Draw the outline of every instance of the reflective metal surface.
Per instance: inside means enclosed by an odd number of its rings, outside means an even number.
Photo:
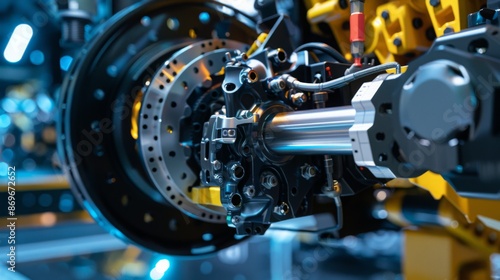
[[[281,154],[350,154],[352,150],[351,141],[349,135],[349,129],[354,123],[355,110],[350,106],[339,107],[306,111],[279,113],[265,126],[265,145],[272,151]]]

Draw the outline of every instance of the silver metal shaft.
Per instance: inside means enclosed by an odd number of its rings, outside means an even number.
[[[349,136],[349,130],[354,123],[355,111],[351,106],[344,106],[330,108],[280,113],[273,117],[266,125],[264,129],[264,137],[267,148],[276,153],[294,155],[299,154],[320,155],[329,154],[333,155],[352,154],[352,149],[351,140]]]

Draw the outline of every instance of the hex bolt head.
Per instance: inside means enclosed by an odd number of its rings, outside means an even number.
[[[222,165],[220,161],[216,160],[212,162],[212,163],[214,170],[220,170],[222,167]]]
[[[284,216],[285,215],[289,213],[290,208],[287,203],[283,202],[280,205],[275,207],[274,210],[274,211],[276,214]]]
[[[244,193],[246,197],[251,198],[253,198],[255,195],[255,187],[252,185],[248,185],[250,186],[245,186],[243,189],[243,193]]]
[[[396,47],[400,47],[402,44],[402,43],[401,39],[397,37],[397,39],[396,37],[393,41],[393,43]]]
[[[316,167],[309,165],[305,165],[301,167],[301,174],[304,179],[308,180],[311,178],[315,177],[317,173]]]
[[[386,20],[389,19],[390,15],[388,11],[386,10],[384,10],[383,12],[382,10],[381,17]]]
[[[274,174],[270,173],[263,173],[265,174],[261,175],[261,183],[263,187],[270,189],[276,187],[278,184],[278,180],[276,176]]]
[[[429,2],[431,6],[436,7],[439,5],[440,5],[440,0],[430,0]]]

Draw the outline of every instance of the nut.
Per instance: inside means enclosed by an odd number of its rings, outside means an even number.
[[[248,185],[250,186],[245,186],[243,189],[243,193],[249,198],[253,198],[255,195],[255,187],[252,185]]]
[[[266,187],[266,188],[270,189],[277,186],[278,184],[278,180],[276,176],[274,174],[270,173],[263,173],[265,174],[261,175],[261,182],[262,186]]]
[[[315,177],[317,174],[317,172],[316,167],[309,165],[305,164],[307,165],[302,166],[301,169],[301,174],[304,179],[308,180],[311,178]]]
[[[307,95],[305,93],[301,92],[297,92],[297,93],[291,95],[291,99],[294,105],[299,106],[300,106],[307,101]]]
[[[277,205],[274,209],[274,212],[279,215],[286,215],[289,211],[290,209],[287,203],[283,202],[278,206]]]

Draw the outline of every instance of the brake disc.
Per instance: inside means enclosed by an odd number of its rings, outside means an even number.
[[[195,111],[209,92],[217,91],[216,75],[223,65],[224,54],[251,44],[256,36],[251,18],[231,8],[214,2],[198,1],[155,1],[143,3],[120,12],[97,30],[93,38],[75,59],[61,90],[58,145],[59,153],[75,194],[94,219],[111,233],[121,238],[158,252],[175,255],[194,255],[214,252],[239,242],[234,230],[223,223],[223,209],[196,206],[186,197],[190,187],[197,184],[196,141],[185,140],[200,132],[198,126],[184,126],[182,121],[197,119],[202,125],[204,116]],[[167,65],[172,65],[173,59],[184,63],[175,75],[166,69]],[[161,74],[180,77],[172,80],[171,90],[166,88],[166,77]],[[139,131],[137,136],[137,110],[142,106]],[[204,101],[204,106],[216,105],[218,97],[214,96],[213,100]],[[208,76],[216,82],[208,87],[205,81]],[[177,109],[172,108],[173,101],[178,104]],[[171,187],[172,194],[167,191],[167,185]],[[164,89],[159,89],[160,83],[164,83]],[[148,150],[152,146],[154,153]]]
[[[193,110],[199,99],[205,92],[215,92],[215,97],[221,96],[214,88],[220,88],[220,82],[214,82],[225,65],[227,52],[234,54],[234,50],[242,50],[248,46],[236,41],[215,39],[198,42],[186,47],[173,54],[152,80],[144,95],[139,128],[139,137],[142,156],[148,172],[159,192],[173,205],[186,214],[204,221],[221,223],[225,223],[226,210],[221,207],[203,207],[192,202],[189,197],[190,189],[199,183],[199,175],[200,169],[194,165],[189,166],[189,160],[198,152],[195,148],[202,138],[185,137],[193,133],[193,124],[192,120]],[[213,112],[207,115],[207,120]],[[211,103],[204,106],[210,107]]]

